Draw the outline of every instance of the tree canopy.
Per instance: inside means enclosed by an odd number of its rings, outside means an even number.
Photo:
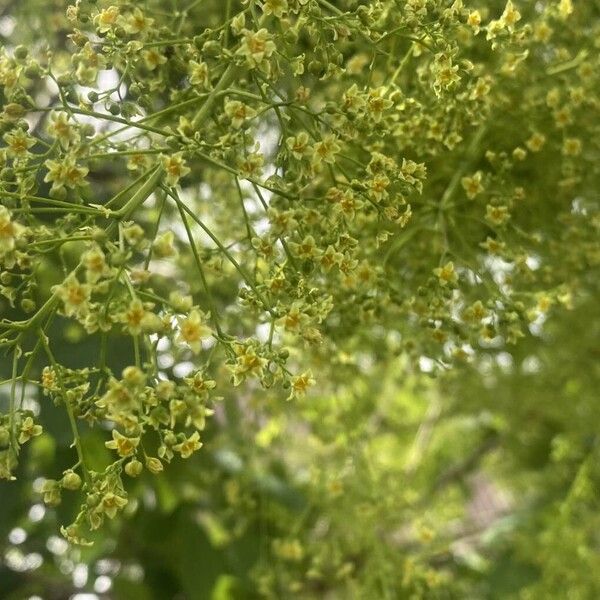
[[[81,591],[116,599],[377,598],[597,598],[600,594],[599,310],[600,222],[600,5],[597,1],[547,0],[162,0],[3,0],[0,7],[0,597],[66,599]]]

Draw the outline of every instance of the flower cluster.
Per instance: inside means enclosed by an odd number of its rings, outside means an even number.
[[[38,369],[44,390],[70,422],[78,461],[59,479],[47,479],[42,492],[47,503],[57,505],[63,490],[77,490],[84,498],[80,514],[65,535],[79,541],[127,505],[127,486],[120,477],[160,472],[177,457],[186,459],[201,448],[206,420],[215,411],[213,389],[271,389],[283,399],[303,398],[326,372],[327,358],[357,356],[390,331],[415,369],[428,356],[435,375],[530,336],[539,317],[570,303],[580,284],[578,265],[597,264],[597,202],[588,194],[597,172],[594,148],[584,134],[598,108],[597,61],[584,50],[573,56],[563,42],[563,35],[585,48],[593,33],[583,25],[587,9],[568,2],[490,2],[474,11],[459,1],[424,0],[332,3],[320,0],[273,0],[218,3],[208,12],[198,2],[178,2],[171,16],[156,2],[76,1],[61,17],[61,28],[69,31],[65,50],[50,54],[21,47],[0,49],[1,116],[0,181],[0,243],[1,345],[13,355],[12,379],[24,385]],[[30,416],[14,404],[3,420],[1,477],[12,477],[20,445],[40,432]],[[91,469],[79,429],[94,426],[106,433],[107,466]],[[52,323],[68,324],[69,342],[86,348],[88,364],[70,363]],[[300,556],[293,545],[282,543],[277,551],[284,556]]]

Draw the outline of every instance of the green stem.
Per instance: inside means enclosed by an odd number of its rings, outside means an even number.
[[[63,400],[68,416],[73,436],[73,445],[76,450],[79,462],[81,466],[88,489],[91,490],[92,486],[91,478],[84,458],[84,454],[80,436],[72,406],[64,394]],[[62,391],[65,392],[60,368],[51,350],[45,333],[40,329],[38,334],[45,351],[52,366],[55,371]]]
[[[229,251],[204,223],[181,201],[176,191],[164,188],[167,193],[202,229],[211,239],[242,277],[247,284],[252,290],[268,312],[274,315],[274,312],[265,298],[261,295],[252,279],[239,264]]]
[[[234,81],[237,74],[237,69],[231,62],[225,70],[217,83],[192,121],[192,125],[196,130],[205,122],[210,115],[214,107],[214,105],[220,93],[223,91]]]

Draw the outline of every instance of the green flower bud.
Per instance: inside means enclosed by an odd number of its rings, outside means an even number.
[[[143,469],[143,465],[138,459],[133,459],[125,465],[124,469],[127,475],[134,478],[139,476]]]
[[[214,41],[209,41],[205,43],[202,47],[202,51],[204,55],[211,58],[215,58],[219,56],[222,52],[222,47],[219,42],[212,40]]]
[[[26,59],[28,55],[28,49],[26,46],[20,45],[16,47],[15,52],[15,58],[20,61],[22,61]]]
[[[60,484],[64,489],[71,490],[76,490],[80,488],[82,483],[81,477],[78,474],[71,470],[69,470],[64,472],[63,478],[61,479]]]
[[[21,308],[22,308],[24,312],[28,314],[33,312],[34,311],[36,307],[36,302],[31,299],[26,298],[21,301]]]
[[[121,108],[118,103],[114,102],[110,101],[112,102],[109,102],[107,108],[110,113],[114,116],[118,116],[121,112]]]

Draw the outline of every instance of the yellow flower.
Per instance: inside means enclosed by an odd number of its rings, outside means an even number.
[[[544,43],[548,42],[553,32],[552,28],[548,24],[547,22],[543,21],[535,25],[534,30],[534,37],[535,41],[542,42]]]
[[[480,243],[480,247],[484,248],[491,254],[500,254],[505,248],[505,244],[502,242],[489,237],[487,237],[485,242]]]
[[[120,322],[125,323],[125,329],[132,335],[139,335],[142,331],[142,325],[146,315],[146,311],[141,300],[137,299],[132,299],[127,309],[123,313],[118,316]]]
[[[567,18],[573,11],[573,7],[572,0],[560,0],[558,8],[559,13],[562,18]]]
[[[303,131],[296,136],[291,136],[286,139],[286,146],[292,155],[295,159],[300,160],[309,153],[309,136],[307,132]]]
[[[233,383],[236,387],[248,376],[253,375],[259,377],[261,376],[268,361],[264,358],[256,354],[255,348],[251,346],[242,344],[238,344],[234,346],[234,350],[237,356],[235,364],[228,366],[233,374]]]
[[[259,66],[263,61],[271,56],[276,51],[276,46],[272,39],[271,34],[264,27],[255,32],[247,30],[243,31],[244,39],[237,53],[246,58],[248,65],[252,68]]]
[[[125,473],[131,477],[136,477],[140,475],[143,469],[143,465],[138,459],[133,459],[125,465]]]
[[[514,6],[511,0],[508,0],[503,13],[501,17],[501,22],[509,28],[513,27],[521,18],[521,14]]]
[[[479,170],[478,172],[471,176],[463,177],[461,183],[469,199],[473,199],[479,194],[485,190],[481,182],[482,178],[482,174]]]
[[[236,100],[226,101],[224,108],[225,114],[230,118],[232,126],[236,129],[238,129],[243,125],[245,121],[252,118],[256,115],[256,111],[242,102]]]
[[[278,18],[282,18],[288,9],[288,5],[287,0],[265,0],[262,9],[265,15],[273,15]]]
[[[174,450],[180,453],[181,457],[185,459],[190,457],[194,452],[201,448],[203,444],[199,440],[199,433],[196,431],[189,437],[182,442],[172,447]]]
[[[199,63],[195,61],[191,60],[188,65],[188,70],[190,77],[190,84],[202,86],[207,87],[210,81],[208,65],[204,62]]]
[[[117,430],[113,430],[112,433],[113,440],[104,443],[107,448],[116,450],[120,457],[127,457],[134,453],[140,441],[139,437],[130,438],[122,435]]]
[[[84,179],[90,170],[86,167],[81,167],[77,166],[73,157],[69,156],[64,158],[60,161],[56,160],[47,160],[44,164],[49,169],[44,179],[45,182],[52,182],[52,189],[59,189],[65,187],[74,188],[83,185]]]
[[[94,23],[96,26],[99,33],[103,33],[107,32],[115,26],[116,26],[120,11],[118,7],[113,5],[105,9],[101,10],[99,14],[94,18]]]
[[[546,138],[542,133],[534,132],[531,136],[526,142],[527,148],[532,152],[539,152],[542,148],[546,142]]]
[[[288,331],[297,333],[309,323],[310,319],[301,309],[301,302],[294,302],[287,313],[282,317],[277,320],[277,324],[281,325]]]
[[[312,372],[309,370],[301,374],[291,378],[291,393],[287,400],[298,397],[303,397],[306,393],[309,387],[315,385],[316,381],[312,376]]]
[[[106,257],[100,247],[95,246],[83,254],[82,261],[86,269],[86,280],[90,283],[95,284],[101,277],[107,277],[110,275],[111,271],[106,261]]]
[[[313,164],[319,165],[321,161],[331,164],[335,163],[335,156],[341,149],[340,145],[337,142],[337,137],[333,134],[326,134],[320,142],[318,142],[314,145]]]
[[[162,54],[155,49],[151,48],[144,51],[142,54],[143,59],[146,66],[149,70],[154,70],[163,64],[167,63],[167,58]]]
[[[179,179],[190,173],[190,168],[186,166],[186,163],[181,152],[180,152],[168,157],[164,156],[162,158],[162,164],[167,174],[166,181],[168,185],[174,186],[178,184]]]
[[[473,28],[475,34],[479,33],[479,27],[481,23],[481,13],[477,10],[473,10],[475,11],[470,12],[467,18],[467,24]]]
[[[80,476],[72,470],[66,470],[63,474],[60,484],[64,489],[72,490],[76,490],[80,488],[82,483],[82,480]]]
[[[88,303],[91,292],[90,286],[79,282],[74,274],[70,274],[61,285],[57,287],[56,291],[59,298],[64,302],[65,316],[78,316],[85,315],[88,309]]]
[[[568,138],[564,141],[562,150],[563,154],[567,156],[577,156],[581,154],[582,148],[582,144],[580,139],[576,138]]]
[[[251,152],[239,163],[239,170],[241,175],[246,178],[256,177],[260,176],[264,162],[264,156],[258,152]]]
[[[381,119],[385,110],[389,109],[394,104],[391,100],[384,97],[386,92],[386,88],[378,88],[370,91],[367,101],[367,108],[368,112],[375,122],[379,122]]]
[[[133,12],[133,13],[126,17],[124,21],[124,28],[128,33],[133,34],[141,33],[149,29],[154,22],[154,19],[147,17],[140,9],[136,7]]]
[[[488,205],[486,208],[486,219],[493,224],[498,226],[502,225],[510,218],[510,214],[506,206],[500,206]]]
[[[442,267],[436,268],[432,272],[438,277],[439,283],[443,286],[456,283],[458,281],[458,277],[455,271],[453,262],[450,261]]]
[[[118,495],[113,492],[107,492],[103,497],[97,509],[98,511],[107,515],[111,519],[115,517],[118,511],[125,507],[128,503],[127,498]]]
[[[195,354],[199,353],[202,348],[202,341],[212,335],[212,330],[204,323],[206,316],[200,310],[195,309],[190,312],[188,317],[178,319],[180,331],[176,341],[186,343]]]
[[[3,138],[7,145],[7,153],[9,157],[20,158],[24,157],[28,154],[29,148],[35,144],[35,140],[20,128],[18,128],[5,134]]]
[[[153,250],[157,258],[167,258],[177,255],[177,250],[174,245],[175,237],[173,231],[166,231],[155,239],[152,245]]]
[[[0,260],[5,256],[4,255],[14,250],[16,242],[24,230],[23,226],[11,220],[10,214],[8,210],[5,206],[0,206]]]
[[[78,137],[75,128],[68,122],[68,115],[63,112],[56,113],[52,113],[47,130],[50,135],[60,141],[62,145],[66,148],[72,143],[76,142]]]
[[[35,424],[32,417],[28,416],[24,420],[21,425],[20,430],[19,436],[18,440],[19,444],[23,444],[33,437],[39,436],[43,431],[42,425]]]

